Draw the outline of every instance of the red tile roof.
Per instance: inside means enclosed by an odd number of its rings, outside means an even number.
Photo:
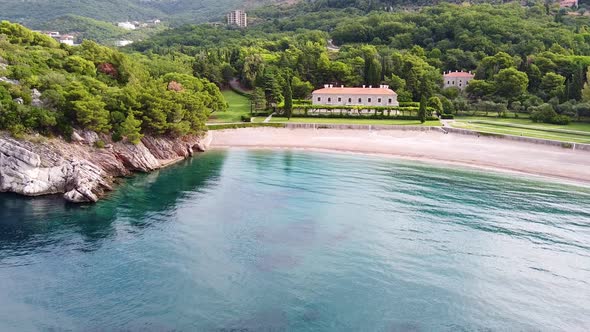
[[[324,88],[313,91],[313,94],[317,93],[320,94],[349,95],[397,95],[393,90],[385,88],[364,88],[342,87],[335,87],[331,88]]]
[[[460,77],[473,78],[475,75],[468,72],[464,72],[462,71],[460,72],[452,72],[444,74],[444,77]]]

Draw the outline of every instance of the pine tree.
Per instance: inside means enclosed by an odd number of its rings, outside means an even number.
[[[120,130],[121,132],[121,136],[127,137],[127,140],[133,144],[138,144],[143,136],[140,132],[142,120],[136,120],[134,116],[131,112],[121,124]]]

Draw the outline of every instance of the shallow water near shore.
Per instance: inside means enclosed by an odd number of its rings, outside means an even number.
[[[276,151],[230,149],[211,151],[171,167],[125,180],[111,195],[94,205],[77,206],[64,203],[60,197],[27,198],[0,193],[0,331],[71,330],[178,330],[219,331],[237,329],[252,331],[449,331],[482,329],[503,330],[590,330],[590,189],[524,177],[369,156],[284,150]]]

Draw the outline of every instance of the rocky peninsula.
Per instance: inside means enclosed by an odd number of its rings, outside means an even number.
[[[137,145],[126,142],[114,142],[107,136],[88,131],[74,132],[71,143],[59,138],[30,137],[23,140],[17,140],[6,134],[0,134],[0,192],[12,192],[28,196],[36,196],[52,194],[62,194],[67,201],[78,203],[96,202],[108,191],[112,190],[116,178],[130,175],[135,172],[149,172],[180,161],[206,149],[211,140],[210,136],[187,136],[179,138],[144,136]]]

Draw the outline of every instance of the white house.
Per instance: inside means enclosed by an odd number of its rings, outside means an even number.
[[[57,38],[58,42],[64,44],[71,46],[74,46],[74,36],[72,35],[62,35]]]
[[[135,30],[136,28],[135,24],[134,24],[130,22],[120,22],[116,25],[120,28],[127,30]]]
[[[133,43],[133,41],[129,40],[119,40],[117,41],[116,41],[115,45],[118,47],[123,47],[129,45]]]
[[[316,90],[312,92],[312,105],[333,105],[356,106],[399,106],[399,102],[397,100],[397,93],[390,89],[388,85],[382,85],[378,87],[367,86],[359,87],[343,87],[345,86],[335,87],[332,85],[324,85],[324,88]]]
[[[457,71],[452,72],[450,71],[444,73],[443,78],[444,76],[444,88],[452,87],[456,87],[462,90],[466,88],[470,81],[475,77],[471,72]]]

